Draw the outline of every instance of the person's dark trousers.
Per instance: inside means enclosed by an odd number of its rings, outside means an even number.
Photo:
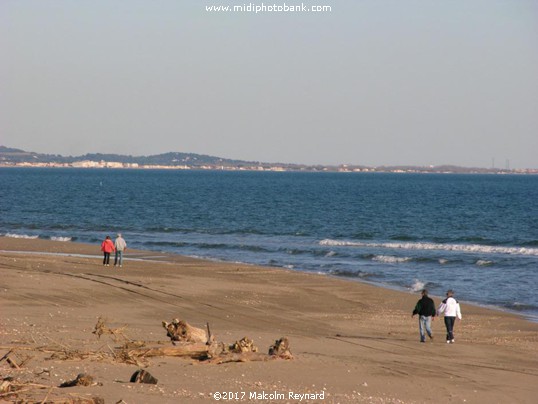
[[[110,260],[110,253],[104,252],[103,266],[104,265],[108,265]]]
[[[447,341],[450,341],[454,339],[454,335],[453,333],[456,317],[449,317],[445,316],[444,319],[445,324],[447,331],[447,338],[446,336]]]

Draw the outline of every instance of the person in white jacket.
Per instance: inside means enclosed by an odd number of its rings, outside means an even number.
[[[122,267],[123,257],[123,252],[127,249],[127,245],[125,241],[122,237],[121,233],[118,233],[116,239],[114,243],[115,251],[115,255],[114,266],[115,268],[118,264],[120,268]]]
[[[439,315],[444,313],[444,320],[447,332],[446,339],[446,343],[455,343],[454,334],[454,327],[456,319],[457,318],[461,320],[462,318],[460,306],[457,300],[453,296],[454,292],[451,288],[446,294],[447,298],[443,300],[438,309],[437,314]]]

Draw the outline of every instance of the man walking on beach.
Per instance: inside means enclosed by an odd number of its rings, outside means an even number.
[[[436,314],[434,301],[428,297],[428,293],[427,289],[423,289],[421,293],[422,297],[417,303],[412,313],[412,317],[417,314],[419,315],[419,322],[420,342],[425,343],[425,335],[427,334],[430,339],[434,339],[433,338],[431,327],[431,323]]]
[[[462,318],[460,306],[457,300],[453,296],[455,292],[451,289],[446,292],[447,299],[443,300],[438,309],[438,315],[444,313],[444,320],[447,332],[446,341],[448,343],[455,343],[454,334],[454,328],[456,317],[461,320]]]
[[[116,267],[119,263],[119,267],[123,267],[122,266],[123,251],[127,249],[127,245],[125,241],[122,237],[121,233],[118,233],[114,244],[115,250],[115,256],[114,267]]]

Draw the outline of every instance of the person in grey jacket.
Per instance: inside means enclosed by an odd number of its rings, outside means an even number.
[[[446,292],[447,299],[443,300],[439,307],[437,311],[438,315],[444,313],[444,320],[447,332],[446,339],[446,343],[455,343],[454,334],[454,327],[456,319],[457,318],[461,320],[462,318],[460,306],[457,300],[453,296],[455,292],[451,289]]]
[[[127,249],[127,245],[125,241],[122,237],[121,233],[118,233],[116,239],[114,243],[115,249],[115,257],[114,266],[115,268],[118,264],[120,268],[122,266],[123,252]]]

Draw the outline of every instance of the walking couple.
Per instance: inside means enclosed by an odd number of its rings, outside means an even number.
[[[112,252],[115,252],[114,266],[122,267],[123,259],[123,253],[126,249],[127,245],[125,241],[122,237],[121,233],[118,233],[115,241],[113,242],[110,237],[111,236],[106,236],[105,240],[101,243],[101,250],[104,254],[103,262],[103,266],[109,266],[110,256]]]
[[[447,297],[442,302],[436,312],[434,301],[428,295],[428,291],[424,288],[421,293],[422,297],[417,303],[413,311],[412,316],[419,315],[419,323],[420,341],[425,343],[426,333],[430,339],[434,339],[431,328],[431,323],[437,314],[437,316],[444,314],[444,321],[447,333],[446,338],[446,343],[454,343],[454,327],[456,318],[461,320],[462,318],[459,302],[454,297],[454,291],[450,289],[446,294]]]

